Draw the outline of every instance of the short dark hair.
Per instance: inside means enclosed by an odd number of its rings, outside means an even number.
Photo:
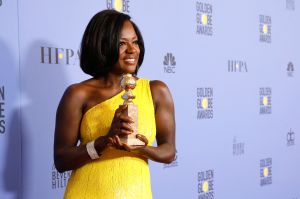
[[[143,61],[145,52],[144,43],[141,33],[135,23],[131,21],[131,17],[129,15],[113,10],[104,10],[94,15],[88,24],[86,28],[81,42],[80,57],[80,66],[83,71],[88,74],[94,77],[102,77],[107,75],[111,71],[113,66],[117,63],[118,59],[120,33],[123,25],[125,21],[130,21],[135,31],[138,38],[138,44],[140,49],[140,53],[136,71],[135,72],[135,76]]]

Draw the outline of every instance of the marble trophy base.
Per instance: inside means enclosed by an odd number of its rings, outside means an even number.
[[[145,143],[140,140],[136,138],[136,136],[138,133],[138,109],[137,105],[133,104],[128,104],[127,108],[125,109],[124,114],[127,115],[133,119],[134,123],[131,123],[131,125],[133,129],[133,133],[130,134],[126,136],[120,138],[122,143],[124,143],[128,145],[145,145]]]

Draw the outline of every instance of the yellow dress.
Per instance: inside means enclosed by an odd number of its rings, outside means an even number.
[[[67,186],[64,197],[66,199],[151,199],[152,197],[149,168],[147,159],[136,154],[121,150],[117,150],[113,148],[107,148],[99,158],[73,171]],[[123,101],[121,97],[124,91],[109,99],[96,105],[87,111],[83,116],[80,129],[81,131],[81,143],[84,144],[106,134],[110,127],[115,111]],[[149,142],[148,145],[152,145],[156,135],[156,129],[154,108],[150,88],[149,80],[142,79],[138,79],[136,88],[132,91],[136,97],[133,101],[138,107],[138,131],[147,137]]]

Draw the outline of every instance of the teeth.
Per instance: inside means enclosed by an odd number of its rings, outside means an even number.
[[[126,62],[131,62],[131,63],[135,62],[135,59],[125,59]]]

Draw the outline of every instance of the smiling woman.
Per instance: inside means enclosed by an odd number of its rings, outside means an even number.
[[[113,10],[107,10],[98,13],[92,18],[87,27],[83,36],[81,47],[81,51],[80,64],[83,71],[88,74],[94,77],[106,76],[113,66],[117,63],[120,58],[119,55],[122,53],[124,56],[126,49],[131,50],[132,49],[127,49],[128,45],[124,48],[123,44],[128,44],[128,42],[132,42],[136,43],[139,50],[139,52],[134,54],[138,54],[138,61],[137,61],[135,74],[136,74],[143,61],[144,55],[144,42],[141,34],[138,28],[135,23],[130,20],[130,16]],[[134,39],[134,41],[130,40]]]
[[[73,170],[65,192],[65,199],[87,198],[120,199],[118,198],[134,199],[139,198],[148,199],[152,198],[148,159],[163,163],[169,163],[173,161],[175,154],[175,124],[173,100],[167,87],[162,81],[150,81],[136,76],[144,57],[144,44],[142,36],[138,28],[128,15],[112,10],[105,10],[96,14],[89,23],[84,33],[81,45],[80,65],[83,71],[92,76],[92,78],[70,86],[66,90],[57,109],[54,146],[54,159],[57,170],[61,172]],[[139,107],[138,124],[138,133],[136,137],[146,144],[139,146],[133,146],[120,142],[123,137],[133,132],[132,119],[125,114],[126,105],[119,105],[123,103],[121,96],[123,92],[120,83],[121,78],[124,73],[132,74],[136,80],[135,95],[134,103]],[[151,146],[156,138],[157,147]]]
[[[125,21],[121,30],[120,35],[119,50],[119,54],[117,63],[113,69],[116,72],[118,72],[122,74],[125,73],[135,73],[136,71],[136,66],[137,66],[140,53],[139,43],[138,42],[138,38],[133,27],[132,23],[128,21]]]

